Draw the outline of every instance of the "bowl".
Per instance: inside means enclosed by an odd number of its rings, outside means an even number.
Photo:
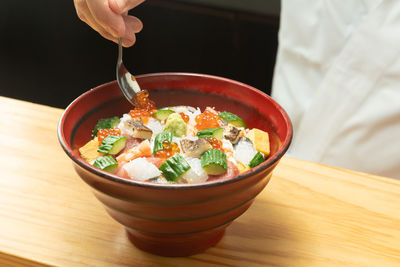
[[[136,76],[139,85],[150,92],[151,99],[155,101],[158,107],[182,105],[189,105],[203,109],[209,105],[220,111],[230,111],[241,117],[250,128],[257,128],[270,132],[271,154],[264,163],[232,179],[211,181],[199,184],[157,184],[125,179],[98,169],[85,162],[79,155],[78,148],[91,139],[90,133],[99,118],[119,116],[133,108],[122,94],[116,81],[101,85],[84,93],[72,102],[65,110],[60,119],[58,127],[58,136],[61,146],[72,161],[75,171],[92,189],[95,196],[104,206],[108,214],[125,227],[129,240],[138,248],[151,253],[166,256],[186,256],[202,252],[219,241],[224,234],[226,228],[249,208],[257,195],[262,191],[269,181],[273,170],[290,145],[292,134],[292,127],[288,115],[278,104],[267,95],[250,86],[233,80],[209,75],[185,73],[157,73]]]

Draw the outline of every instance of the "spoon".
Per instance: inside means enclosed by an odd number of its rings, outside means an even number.
[[[123,51],[121,38],[119,38],[118,55],[116,71],[116,76],[118,84],[120,88],[124,95],[127,99],[132,105],[136,106],[135,100],[135,96],[141,89],[135,78],[125,67],[122,60]]]

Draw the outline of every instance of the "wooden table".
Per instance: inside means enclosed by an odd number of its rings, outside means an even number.
[[[222,240],[204,253],[185,258],[166,258],[149,254],[136,249],[127,239],[123,227],[110,218],[85,184],[73,170],[71,161],[62,150],[57,140],[56,129],[62,110],[7,98],[0,97],[0,166],[1,170],[0,189],[0,266],[34,265],[79,266],[206,266],[210,265],[243,266],[400,266],[400,181],[331,167],[287,157],[283,158],[275,171],[271,181],[247,212],[231,224]]]

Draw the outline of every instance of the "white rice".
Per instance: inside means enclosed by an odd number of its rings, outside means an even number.
[[[226,150],[233,151],[234,151],[233,145],[232,144],[229,140],[225,139],[220,140],[222,141],[222,148]]]
[[[152,130],[154,136],[163,131],[163,127],[160,122],[160,121],[154,118],[150,117],[147,124],[144,125],[148,127],[148,128]]]
[[[202,113],[201,112],[200,108],[198,108],[192,113],[193,112],[188,112],[189,120],[188,125],[189,123],[190,127],[195,127],[196,124],[195,117]]]
[[[227,160],[230,160],[232,162],[236,165],[237,165],[237,162],[235,158],[234,157],[234,148],[231,142],[230,141],[226,139],[222,139],[222,147],[225,152],[226,152]]]
[[[176,107],[172,107],[168,108],[176,112],[177,113],[185,113],[185,114],[189,112],[188,109],[188,107],[186,106],[174,106]]]

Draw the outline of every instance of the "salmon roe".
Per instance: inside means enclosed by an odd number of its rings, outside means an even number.
[[[149,118],[154,112],[149,111],[145,109],[136,108],[131,110],[130,111],[129,113],[132,118],[136,118],[140,117],[145,125],[147,123]]]
[[[148,110],[146,111],[152,111],[156,109],[156,107],[155,102],[149,99],[149,92],[146,90],[141,90],[135,95],[134,99],[136,108]]]
[[[111,128],[109,129],[99,129],[97,135],[99,144],[103,143],[102,142],[106,137],[111,135],[116,136],[120,136],[121,134],[121,130],[118,128]]]
[[[180,152],[179,145],[173,142],[171,143],[166,140],[162,142],[163,148],[163,150],[158,150],[160,151],[155,152],[155,157],[166,159],[174,155],[175,154]]]
[[[219,118],[219,116],[211,111],[210,111],[206,109],[204,112],[196,116],[195,120],[196,122],[196,126],[197,130],[200,130],[208,128],[218,128],[219,126],[218,122]]]
[[[222,151],[222,141],[215,138],[206,138],[207,141],[211,144],[212,148],[217,149]]]
[[[146,90],[142,90],[137,93],[134,98],[134,101],[136,105],[136,107],[129,112],[130,116],[133,118],[141,117],[142,121],[146,124],[147,123],[150,116],[155,112],[156,108],[154,101],[150,100],[149,97],[149,92]]]
[[[189,116],[182,112],[180,113],[179,113],[182,118],[186,124],[187,123],[189,122]]]

